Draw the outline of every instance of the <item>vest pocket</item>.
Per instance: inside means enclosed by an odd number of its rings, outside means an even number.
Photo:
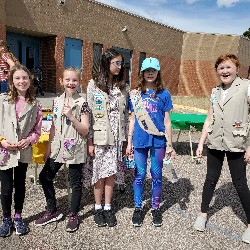
[[[106,142],[106,128],[105,126],[97,125],[93,125],[94,137],[94,144],[97,144],[98,146],[99,142]]]
[[[235,147],[239,147],[242,148],[245,141],[246,141],[249,130],[249,124],[246,124],[240,127],[234,127],[232,132],[234,141],[233,142],[233,143]]]
[[[63,152],[62,157],[65,161],[68,160],[73,160],[75,155],[76,147],[77,143],[77,139],[73,138],[65,138],[63,142]]]

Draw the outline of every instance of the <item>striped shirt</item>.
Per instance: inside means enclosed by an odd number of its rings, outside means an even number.
[[[7,53],[3,53],[5,54],[2,54],[2,58],[0,58],[0,82],[5,81],[9,80],[8,79],[8,75],[10,67],[8,63],[7,62],[8,59],[10,59],[10,57]]]

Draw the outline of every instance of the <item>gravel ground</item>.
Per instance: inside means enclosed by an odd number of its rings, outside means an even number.
[[[126,192],[114,191],[113,205],[117,216],[118,224],[115,228],[98,228],[94,225],[92,211],[94,202],[92,189],[84,189],[82,199],[80,213],[80,226],[78,231],[70,234],[65,231],[68,209],[68,199],[64,171],[60,171],[55,180],[56,194],[58,201],[58,206],[65,216],[59,223],[53,223],[43,227],[34,227],[34,221],[41,216],[45,206],[43,191],[40,185],[33,185],[27,177],[27,189],[24,207],[23,216],[31,231],[25,236],[17,236],[13,231],[10,237],[0,239],[1,249],[47,249],[116,249],[134,249],[138,250],[159,249],[195,249],[199,250],[214,249],[235,249],[242,250],[249,249],[249,245],[241,242],[241,236],[246,227],[246,219],[235,190],[232,184],[226,160],[212,201],[209,216],[208,228],[203,234],[193,229],[193,224],[200,207],[202,188],[206,172],[206,155],[200,165],[191,159],[188,133],[182,131],[178,142],[174,146],[178,154],[174,162],[179,179],[177,183],[173,184],[167,181],[164,168],[163,173],[163,190],[161,208],[163,215],[163,226],[157,229],[153,226],[150,212],[151,194],[151,180],[149,175],[145,181],[144,202],[144,221],[141,228],[133,228],[131,222],[133,210],[133,196],[132,187],[133,171],[126,172]],[[200,133],[193,131],[192,136],[194,149],[196,148]],[[34,173],[34,165],[30,165],[27,176]],[[177,133],[173,136],[176,140]],[[39,165],[39,171],[43,167]],[[250,181],[249,171],[247,175]]]

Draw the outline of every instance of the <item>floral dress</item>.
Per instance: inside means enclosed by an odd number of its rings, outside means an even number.
[[[110,89],[109,96],[109,107],[108,114],[112,131],[115,141],[115,145],[111,145],[105,146],[95,145],[95,157],[87,156],[87,161],[85,167],[83,171],[83,186],[87,187],[96,183],[99,179],[108,177],[116,174],[116,178],[115,182],[118,184],[124,184],[124,173],[122,159],[122,148],[123,142],[118,141],[119,129],[119,96],[120,92],[119,88],[115,87],[112,89]],[[126,117],[126,125],[126,129],[128,125],[128,120]],[[92,106],[88,99],[90,108]]]

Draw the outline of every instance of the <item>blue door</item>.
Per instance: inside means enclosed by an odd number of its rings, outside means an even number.
[[[65,38],[65,42],[64,59],[64,66],[65,68],[69,67],[73,67],[78,69],[81,73],[82,69],[82,40],[70,38]],[[81,92],[81,90],[80,85],[78,91]]]
[[[38,68],[39,64],[39,47],[40,41],[39,37],[29,36],[22,34],[10,32],[7,32],[7,43],[11,52],[17,57],[19,61],[29,69],[31,70],[35,68]]]

